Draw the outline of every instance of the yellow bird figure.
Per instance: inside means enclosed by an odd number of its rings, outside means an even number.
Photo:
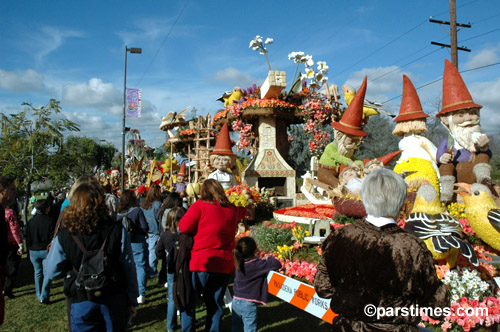
[[[364,102],[363,111],[362,124],[366,124],[368,120],[369,116],[376,115],[382,113],[393,118],[396,116],[391,113],[386,111],[382,108],[382,104],[377,103],[370,101],[365,98]],[[346,101],[347,106],[349,106],[356,93],[355,89],[347,85],[343,85],[344,100]]]
[[[413,208],[411,213],[407,220],[405,230],[422,239],[431,253],[436,260],[446,259],[448,268],[453,268],[456,264],[459,252],[470,261],[473,265],[477,266],[479,262],[471,244],[462,240],[462,227],[460,223],[449,215],[444,214],[444,208],[441,207],[440,198],[435,189],[431,184],[425,183],[419,187]]]
[[[478,237],[496,250],[500,250],[500,210],[493,198],[490,190],[484,185],[477,183],[469,184],[459,183],[455,185],[459,187],[457,193],[463,197],[465,208],[465,213],[469,221],[470,225]]]
[[[232,91],[228,91],[226,92],[220,97],[216,100],[223,102],[225,107],[233,105],[234,100],[235,101],[239,101],[244,95],[244,94],[240,87],[235,87]]]

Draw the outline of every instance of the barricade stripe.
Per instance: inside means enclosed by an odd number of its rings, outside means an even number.
[[[286,276],[277,273],[273,273],[270,280],[268,280],[268,292],[276,297],[281,289],[281,285],[282,286],[286,279]]]
[[[304,285],[306,284],[301,284],[295,292],[295,294],[290,302],[290,304],[291,304],[303,310],[304,310],[312,299],[312,298],[315,294],[315,290],[309,286]]]
[[[278,273],[273,271],[268,274],[268,290],[270,294],[274,295],[282,300],[291,304],[327,322],[331,324],[333,320],[337,316],[330,308],[330,299],[321,298],[316,293],[314,287],[305,283]]]

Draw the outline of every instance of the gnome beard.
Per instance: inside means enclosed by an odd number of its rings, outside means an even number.
[[[352,156],[357,146],[356,142],[351,139],[350,142],[346,142],[348,141],[348,136],[342,132],[338,130],[335,130],[335,140],[337,141],[338,145],[338,153],[342,155],[349,158]]]
[[[450,115],[449,120],[449,130],[451,134],[458,144],[462,147],[469,151],[473,152],[477,152],[477,149],[475,145],[475,139],[473,139],[473,135],[474,133],[478,133],[481,134],[481,129],[478,121],[473,121],[475,120],[463,122],[459,124],[454,124]],[[475,137],[480,135],[474,135]]]

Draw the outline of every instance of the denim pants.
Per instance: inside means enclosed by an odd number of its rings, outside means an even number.
[[[177,329],[178,328],[177,319],[177,310],[175,306],[173,295],[173,293],[174,273],[167,273],[167,280],[168,284],[167,295],[168,302],[167,303],[167,331],[173,331]]]
[[[86,301],[74,303],[71,304],[71,324],[72,332],[116,331],[126,331],[129,313],[127,306],[128,301],[126,294],[116,294],[100,303],[90,301]]]
[[[158,273],[157,267],[158,261],[158,260],[155,253],[156,242],[157,242],[159,238],[158,234],[149,233],[148,235],[147,242],[148,244],[149,258],[148,277],[150,278],[155,277]]]
[[[43,264],[47,256],[47,250],[30,250],[30,259],[33,265],[34,269],[34,279],[35,281],[36,295],[40,302],[44,301],[49,300],[50,294],[50,290],[51,282],[48,278],[44,278]]]
[[[135,235],[134,240],[131,244],[136,268],[138,284],[139,291],[139,295],[145,295],[146,291],[148,260],[146,237],[145,235]]]
[[[204,272],[200,271],[192,271],[192,283],[197,300],[201,294],[205,302],[206,311],[205,331],[216,332],[221,331],[221,324],[223,313],[223,309],[224,305],[223,300],[224,294],[230,278],[230,274]],[[181,324],[183,332],[195,332],[195,308],[193,307],[181,313]]]
[[[257,332],[257,308],[258,304],[254,302],[233,298],[232,305],[232,332]]]

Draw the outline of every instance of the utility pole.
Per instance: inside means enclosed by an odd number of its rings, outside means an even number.
[[[458,70],[458,55],[457,51],[460,50],[470,52],[471,50],[465,47],[457,47],[457,26],[460,27],[470,28],[471,27],[470,23],[466,24],[456,23],[456,0],[449,0],[450,14],[450,21],[444,21],[436,20],[431,17],[429,22],[433,23],[437,23],[441,24],[450,25],[450,45],[435,42],[431,42],[431,44],[436,45],[443,47],[447,47],[451,48],[451,61],[456,67]]]

